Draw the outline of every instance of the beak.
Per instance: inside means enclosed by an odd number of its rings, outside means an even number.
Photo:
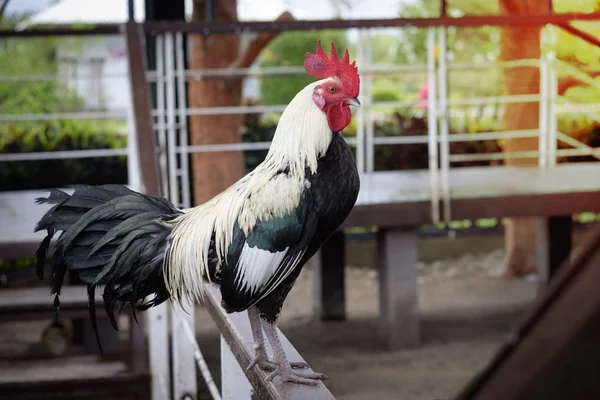
[[[350,99],[346,99],[347,104],[358,107],[362,106],[361,105],[360,100],[359,102],[358,98],[348,98]]]

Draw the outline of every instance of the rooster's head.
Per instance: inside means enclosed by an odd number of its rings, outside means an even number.
[[[358,98],[360,87],[360,79],[355,62],[350,63],[348,50],[345,51],[343,59],[339,59],[335,45],[331,42],[331,53],[329,58],[318,41],[315,54],[307,53],[305,57],[304,67],[308,74],[323,80],[314,90],[313,101],[322,111],[326,113],[330,128],[337,133],[343,130],[351,121],[350,105],[360,106]]]

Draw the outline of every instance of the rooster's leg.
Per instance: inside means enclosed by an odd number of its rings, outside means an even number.
[[[274,364],[269,359],[266,351],[263,333],[260,320],[260,313],[257,307],[253,306],[248,309],[248,315],[254,341],[255,357],[246,370],[247,371],[257,365],[262,369],[271,371],[275,368]]]
[[[275,371],[268,375],[266,379],[269,381],[273,379],[276,375],[281,375],[284,382],[292,382],[302,384],[316,385],[319,380],[326,380],[330,379],[326,375],[319,373],[307,371],[294,371],[292,365],[288,360],[280,341],[276,326],[275,324],[262,321],[263,328],[274,352],[274,356],[277,367]],[[305,365],[305,363],[300,363]]]
[[[253,336],[255,353],[255,357],[246,370],[248,371],[256,365],[258,365],[262,370],[273,371],[277,365],[276,363],[270,360],[267,354],[264,340],[263,331],[261,325],[260,312],[258,308],[253,306],[248,309],[248,315]],[[307,364],[303,362],[295,362],[290,364],[292,368],[308,368]]]

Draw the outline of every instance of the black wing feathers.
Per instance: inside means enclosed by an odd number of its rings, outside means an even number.
[[[104,307],[113,327],[117,328],[115,316],[126,303],[144,310],[170,298],[163,279],[162,264],[169,242],[170,229],[164,222],[182,213],[165,199],[141,194],[120,185],[88,186],[81,185],[75,187],[72,195],[56,189],[51,190],[48,197],[35,199],[38,204],[54,204],[36,225],[35,231],[46,230],[47,234],[36,251],[38,274],[42,279],[47,254],[51,240],[58,230],[62,232],[55,245],[53,258],[50,265],[52,294],[56,294],[54,304],[56,317],[60,306],[59,297],[65,274],[68,269],[76,271],[80,279],[88,285],[88,299],[93,328],[97,335],[95,292],[97,285],[104,285],[103,295]],[[148,296],[154,296],[143,304],[136,304]]]

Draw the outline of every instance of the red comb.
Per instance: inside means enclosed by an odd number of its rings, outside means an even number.
[[[339,78],[350,94],[357,98],[359,93],[360,83],[360,79],[355,61],[350,64],[348,50],[346,49],[342,60],[339,59],[335,45],[332,41],[331,46],[331,55],[329,58],[321,46],[321,41],[318,41],[315,54],[307,52],[305,56],[304,66],[307,73],[317,78],[322,79],[335,76]]]

